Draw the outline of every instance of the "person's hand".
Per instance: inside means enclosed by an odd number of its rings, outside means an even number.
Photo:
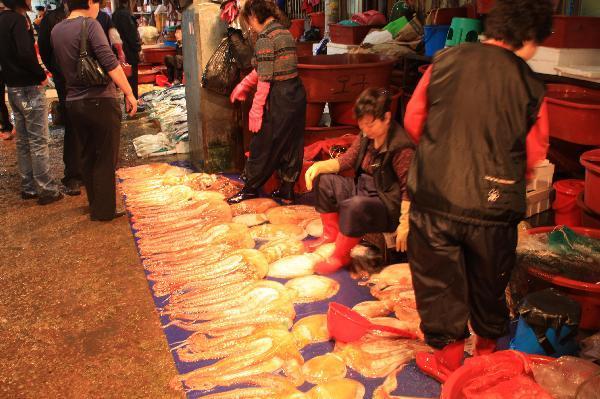
[[[241,82],[235,87],[230,96],[230,100],[232,104],[236,101],[240,101],[241,102],[246,100],[247,98],[248,91],[246,86]]]
[[[129,116],[133,116],[136,114],[137,110],[137,100],[133,94],[134,93],[129,93],[131,94],[126,95],[125,99],[126,101],[126,110]]]
[[[249,113],[249,128],[250,132],[257,133],[259,132],[262,126],[263,114],[264,111],[262,106],[254,105]]]
[[[407,250],[407,241],[409,230],[409,224],[407,223],[400,223],[396,230],[396,250],[399,252],[406,252]]]
[[[312,191],[313,185],[313,180],[321,173],[320,166],[320,162],[316,162],[308,168],[305,174],[305,181],[306,187],[308,191]]]

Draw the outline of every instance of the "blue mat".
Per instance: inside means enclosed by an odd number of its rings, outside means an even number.
[[[351,307],[358,303],[369,300],[374,300],[367,287],[359,286],[355,280],[351,279],[348,270],[342,270],[328,276],[340,283],[340,289],[337,295],[327,301],[295,305],[296,313],[296,321],[309,315],[326,313],[330,301],[344,304]],[[440,396],[440,384],[419,372],[413,361],[398,374],[398,389],[392,393],[398,395],[428,398]],[[174,348],[182,341],[188,338],[193,333],[174,326],[164,327],[171,321],[168,316],[159,316],[170,348]],[[361,382],[366,388],[365,399],[371,398],[374,390],[383,383],[384,379],[368,379],[348,368],[347,377]],[[310,345],[301,351],[305,361],[317,356],[332,352],[334,345],[333,341],[325,343]],[[181,374],[187,373],[199,368],[212,364],[217,361],[204,361],[192,363],[180,361],[175,351],[172,352],[177,371]],[[157,309],[164,307],[166,303],[166,297],[156,297],[152,288],[153,282],[148,280],[150,291]],[[199,398],[208,393],[199,391],[192,391],[187,393],[188,399]],[[219,387],[209,393],[221,392],[231,390],[231,387],[223,388]],[[187,162],[178,162],[173,165],[191,168],[191,164]],[[307,383],[300,387],[300,391],[308,391],[313,385]],[[138,240],[135,236],[135,229],[131,226],[139,256]],[[284,282],[287,280],[271,279],[275,281]],[[146,275],[150,274],[146,271]]]

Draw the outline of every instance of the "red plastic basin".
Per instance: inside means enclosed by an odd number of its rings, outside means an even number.
[[[580,160],[581,165],[585,167],[586,171],[585,174],[585,189],[584,200],[586,206],[596,214],[600,214],[600,149],[596,149],[585,152],[581,155]]]
[[[174,56],[176,53],[176,48],[169,46],[162,47],[145,48],[142,50],[145,63],[158,64],[164,64],[164,60],[165,56],[170,55]]]
[[[585,205],[584,200],[584,193],[582,192],[577,198],[577,205],[581,211],[581,226],[596,229],[600,229],[600,214],[594,212]]]
[[[358,123],[354,116],[354,112],[353,111],[356,99],[354,101],[342,103],[333,103],[329,105],[329,109],[332,120],[335,124],[357,126]],[[394,121],[398,106],[399,100],[402,94],[402,90],[398,88],[391,88],[392,96],[391,110],[392,114],[392,118]]]
[[[299,57],[298,62],[299,74],[306,90],[308,103],[343,102],[349,102],[357,98],[364,89],[372,87],[389,87],[394,60],[387,57],[371,54],[345,54],[341,55],[327,55]]]
[[[542,46],[561,48],[578,48],[582,49],[589,48],[600,48],[600,17],[563,16],[553,16],[553,33],[543,42]]]
[[[305,127],[314,127],[318,126],[322,116],[324,109],[325,103],[307,103],[306,114],[306,120]]]
[[[596,90],[565,84],[547,84],[547,89],[546,98],[548,105],[549,127],[551,136],[570,142],[585,145],[600,145],[600,90]]]
[[[304,145],[307,146],[321,140],[325,140],[329,139],[336,138],[346,135],[356,135],[361,131],[355,126],[335,126],[331,127],[308,127],[305,129],[304,140]]]
[[[554,287],[563,292],[573,299],[581,304],[581,312],[580,328],[591,330],[600,330],[600,284],[587,283],[548,273],[534,267],[529,267],[527,271],[534,278]],[[600,239],[600,230],[580,227],[573,227],[572,230],[579,234],[596,239]],[[554,230],[556,226],[547,226],[528,230],[528,234],[545,234]]]

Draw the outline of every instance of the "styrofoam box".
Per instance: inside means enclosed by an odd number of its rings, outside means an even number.
[[[557,74],[555,67],[560,66],[583,65],[598,65],[600,62],[600,49],[581,49],[559,48],[544,47],[540,46],[535,55],[528,63],[535,72],[547,74]]]
[[[526,189],[527,191],[542,190],[548,189],[552,186],[552,182],[555,169],[555,165],[551,163],[546,159],[535,167],[534,172],[534,177],[532,181],[528,184]]]
[[[527,192],[527,201],[526,218],[527,218],[550,209],[550,194],[553,189],[549,188],[544,190],[533,191]]]
[[[330,55],[340,54],[344,54],[348,53],[350,49],[353,49],[359,47],[358,45],[352,45],[340,44],[329,42],[327,45],[327,54]]]

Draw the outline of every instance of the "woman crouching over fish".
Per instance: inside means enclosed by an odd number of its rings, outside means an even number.
[[[303,137],[305,125],[306,101],[305,89],[298,75],[295,40],[283,24],[286,19],[272,0],[248,0],[243,7],[242,15],[253,31],[259,34],[255,47],[255,69],[233,91],[230,98],[232,102],[245,101],[249,92],[256,87],[256,92],[249,115],[249,130],[255,134],[250,143],[250,155],[245,167],[244,174],[245,185],[242,190],[227,200],[230,205],[252,198],[258,197],[258,190],[277,169],[281,182],[281,187],[272,194],[273,198],[289,204],[294,200],[293,188],[301,172],[303,156]]]
[[[347,152],[338,158],[315,163],[307,171],[305,176],[307,188],[311,190],[314,182],[316,194],[316,208],[321,216],[324,232],[322,238],[306,245],[311,250],[324,243],[335,242],[335,249],[333,255],[325,261],[318,263],[314,269],[319,273],[324,274],[333,272],[349,263],[351,250],[360,240],[364,234],[382,232],[396,232],[396,250],[405,252],[408,233],[408,213],[410,205],[406,192],[406,178],[414,153],[414,144],[404,130],[392,118],[390,93],[383,89],[366,89],[355,103],[354,112],[361,132]],[[335,174],[354,168],[355,177],[346,177]]]

